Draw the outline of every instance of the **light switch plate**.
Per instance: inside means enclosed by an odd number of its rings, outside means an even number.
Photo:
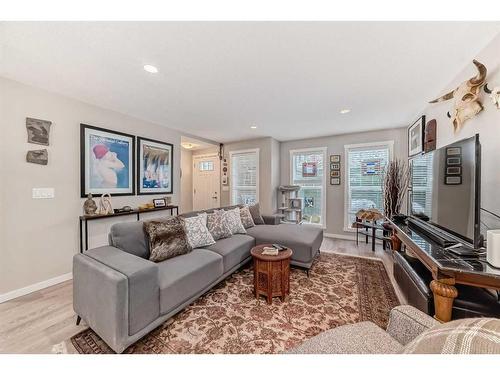
[[[32,198],[35,199],[53,199],[55,195],[55,189],[53,188],[33,188],[32,191]]]

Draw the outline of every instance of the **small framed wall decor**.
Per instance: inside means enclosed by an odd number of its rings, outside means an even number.
[[[333,185],[338,185],[342,184],[340,182],[340,177],[331,177],[330,180],[330,184]]]
[[[330,177],[340,177],[340,171],[338,170],[334,170],[330,171]]]
[[[340,170],[340,163],[330,163],[330,170]]]
[[[422,116],[408,128],[408,156],[411,157],[420,154],[424,151],[424,142],[425,120],[425,116]]]
[[[330,155],[330,163],[340,163],[340,155]]]
[[[446,165],[444,166],[445,170],[444,185],[462,185],[462,151],[461,147],[447,147],[446,150]]]

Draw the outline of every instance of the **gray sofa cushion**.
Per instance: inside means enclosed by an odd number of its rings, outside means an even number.
[[[300,262],[307,263],[313,259],[320,247],[323,237],[323,232],[321,228],[303,225],[283,224],[277,225],[258,225],[247,229],[247,234],[255,238],[256,244],[275,243],[281,244],[291,248],[293,252],[292,259]]]
[[[251,248],[256,245],[254,238],[247,235],[237,234],[231,237],[219,240],[213,245],[206,247],[206,249],[217,253],[223,257],[224,272],[226,272],[249,257]]]
[[[146,234],[145,235],[142,221],[138,221],[134,222],[124,222],[115,224],[111,227],[109,236],[110,244],[126,252],[140,257],[145,259],[149,259],[149,245]]]
[[[188,300],[223,275],[223,262],[222,257],[215,252],[203,249],[196,249],[189,253],[178,256],[159,263],[157,263],[160,292],[160,313],[163,314],[167,313],[182,303]]]
[[[404,347],[394,339],[385,331],[370,321],[359,323],[341,326],[334,329],[329,330],[311,338],[299,346],[289,351],[290,354],[393,354],[399,353]]]

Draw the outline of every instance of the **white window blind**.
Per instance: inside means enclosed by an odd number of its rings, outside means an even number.
[[[352,224],[355,220],[355,213],[361,209],[376,208],[383,212],[382,177],[382,171],[390,159],[392,151],[392,143],[383,144],[361,145],[358,148],[356,145],[346,146],[346,173],[347,171],[345,203],[346,208],[345,223],[345,228],[351,228]]]
[[[231,158],[231,204],[254,204],[258,202],[258,173],[259,155],[258,150],[248,150],[250,151],[233,152],[230,154]]]
[[[412,165],[412,199],[413,205],[412,209],[413,213],[422,213],[432,218],[432,195],[433,173],[433,153],[427,153],[411,161]]]
[[[325,167],[326,149],[320,148],[315,149],[295,150],[291,150],[291,184],[301,186],[298,196],[304,199],[303,210],[302,214],[303,222],[313,224],[324,225],[325,221],[324,217],[325,195]]]

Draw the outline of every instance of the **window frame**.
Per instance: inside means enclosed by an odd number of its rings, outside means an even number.
[[[367,149],[372,148],[383,146],[387,147],[389,152],[389,161],[392,161],[394,157],[394,140],[387,140],[389,141],[384,141],[364,143],[344,145],[344,165],[345,175],[344,198],[344,232],[354,232],[357,230],[351,227],[351,223],[349,221],[349,213],[350,191],[350,181],[349,158],[349,154],[350,150],[355,149],[359,149],[363,148]]]
[[[232,206],[238,204],[234,202],[233,187],[233,178],[234,176],[232,172],[233,161],[231,157],[236,154],[255,153],[257,158],[256,167],[256,203],[259,203],[259,199],[260,193],[259,195],[260,185],[260,148],[255,148],[251,149],[235,150],[229,152],[229,161],[228,165],[230,173],[229,176],[229,186],[230,202]]]
[[[309,225],[319,227],[326,230],[327,224],[327,214],[326,210],[327,192],[327,176],[329,176],[329,160],[327,160],[327,153],[328,147],[324,146],[319,147],[306,148],[294,149],[289,149],[289,178],[290,184],[293,184],[293,173],[294,169],[293,160],[293,154],[297,153],[306,152],[313,152],[318,151],[322,152],[323,156],[323,179],[321,187],[323,192],[322,196],[321,209],[321,224],[303,222],[302,226],[303,225]]]

